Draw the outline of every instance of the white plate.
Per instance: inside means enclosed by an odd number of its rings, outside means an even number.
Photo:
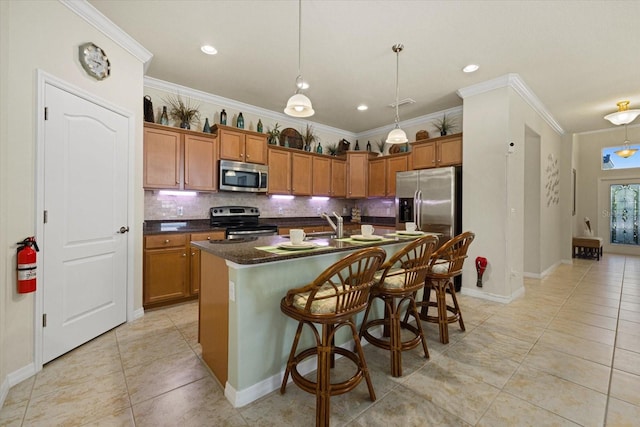
[[[397,230],[396,233],[400,235],[404,235],[419,236],[425,234],[424,232],[420,231],[413,231],[401,230]]]
[[[382,240],[383,238],[382,236],[376,235],[367,236],[361,235],[353,235],[349,237],[353,238],[351,239],[362,241],[373,241]]]
[[[314,244],[316,243],[303,241],[302,243],[297,244],[293,244],[293,243],[289,241],[290,242],[283,242],[277,245],[277,247],[281,249],[292,250],[301,250],[313,248],[317,245]]]

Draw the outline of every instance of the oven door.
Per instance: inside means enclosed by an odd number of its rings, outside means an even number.
[[[225,191],[248,192],[260,193],[267,191],[268,179],[268,167],[261,165],[221,160],[219,170],[220,175],[219,182],[219,189]]]
[[[237,229],[227,228],[227,239],[240,239],[248,237],[255,237],[272,236],[277,235],[277,229],[270,228],[266,229]]]

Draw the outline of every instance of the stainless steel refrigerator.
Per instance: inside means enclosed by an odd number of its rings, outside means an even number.
[[[396,229],[405,229],[405,222],[416,222],[419,230],[436,232],[444,234],[440,239],[441,244],[461,232],[461,200],[462,180],[461,167],[446,167],[413,171],[401,172],[396,173]]]

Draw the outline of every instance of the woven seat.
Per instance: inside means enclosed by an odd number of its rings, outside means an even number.
[[[453,279],[462,273],[463,263],[467,256],[468,247],[475,238],[475,234],[471,232],[465,232],[451,239],[433,253],[426,276],[425,288],[422,301],[416,304],[422,307],[420,314],[421,319],[428,322],[437,323],[439,327],[440,341],[445,344],[449,342],[448,329],[448,323],[459,322],[461,330],[466,330],[456,295]],[[438,315],[434,316],[428,315],[428,307],[435,307]],[[447,304],[447,293],[451,295],[452,306]],[[435,294],[435,301],[430,301],[432,289]]]
[[[374,283],[374,275],[384,261],[386,254],[382,248],[366,248],[353,253],[335,263],[323,272],[311,283],[303,287],[289,290],[281,302],[281,309],[283,313],[299,322],[281,386],[281,393],[285,393],[290,373],[294,383],[305,391],[316,395],[316,426],[328,426],[330,415],[330,397],[353,390],[365,378],[372,402],[376,398],[354,321],[354,316],[366,308],[371,287]],[[333,366],[336,352],[352,361],[356,367],[356,372],[347,380],[337,383],[330,383],[330,371]],[[346,325],[351,331],[355,344],[355,352],[334,345],[334,338],[337,330]],[[302,376],[296,366],[311,356],[317,356],[317,383]],[[305,324],[311,328],[316,341],[316,346],[295,353]],[[316,325],[321,325],[320,332]]]
[[[429,265],[430,258],[438,242],[437,237],[427,236],[411,242],[385,262],[382,271],[376,274],[377,283],[373,287],[369,296],[369,301],[360,331],[360,337],[364,337],[368,342],[378,347],[390,350],[391,374],[396,377],[402,376],[402,351],[413,349],[422,343],[425,357],[429,359],[429,355],[415,300],[416,292],[423,288]],[[385,309],[384,318],[369,320],[372,304],[376,297],[383,301]],[[413,315],[416,321],[416,325],[409,323],[407,318],[401,321],[401,314],[406,308],[407,314]],[[384,329],[383,337],[373,336],[370,330],[383,325]],[[411,339],[402,341],[402,329],[410,331],[413,335]]]

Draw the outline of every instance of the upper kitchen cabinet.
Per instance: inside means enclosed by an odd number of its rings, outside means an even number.
[[[408,170],[409,158],[409,152],[376,158],[369,161],[368,186],[368,197],[384,197],[395,196],[396,188],[396,172],[404,171]]]
[[[347,165],[345,160],[341,159],[337,159],[333,158],[331,161],[331,197],[346,197],[347,193],[346,176]]]
[[[312,157],[312,194],[315,196],[331,196],[331,187],[332,183],[331,178],[331,170],[332,160],[328,157],[316,155]]]
[[[412,145],[413,169],[421,169],[448,166],[462,165],[462,133],[457,134],[451,135],[425,140],[415,141]]]
[[[274,146],[270,146],[268,152],[268,165],[269,169],[268,188],[268,194],[291,194],[291,152],[288,150]]]
[[[180,189],[182,186],[181,172],[182,160],[182,135],[180,132],[171,130],[167,128],[163,129],[151,125],[145,124],[144,131],[144,154],[143,159],[144,181],[143,188],[160,189]]]
[[[220,142],[220,158],[222,159],[246,162],[250,163],[267,164],[267,137],[265,134],[249,131],[239,129],[222,125],[214,125],[213,130],[217,135]]]
[[[349,151],[347,154],[347,198],[363,198],[367,197],[367,186],[368,164],[370,153],[366,151]]]
[[[215,136],[181,129],[172,128],[155,124],[145,123],[144,128],[143,179],[143,188],[148,189],[171,189],[205,191],[217,191],[217,149]]]

